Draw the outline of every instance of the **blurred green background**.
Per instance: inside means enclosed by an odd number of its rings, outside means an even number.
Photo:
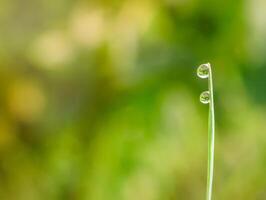
[[[266,55],[266,2],[262,0],[226,0],[222,1],[200,0],[102,0],[95,1],[46,0],[0,0],[0,200],[151,200],[199,200],[205,198],[207,151],[207,122],[208,106],[199,103],[199,94],[207,88],[207,81],[199,79],[196,75],[197,65],[210,61],[213,65],[217,125],[214,190],[214,200],[266,200],[266,194]]]

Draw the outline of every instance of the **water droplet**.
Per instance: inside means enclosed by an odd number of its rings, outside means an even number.
[[[199,77],[204,79],[209,77],[209,71],[210,65],[208,62],[207,64],[203,64],[199,66],[197,70],[197,74]]]
[[[209,91],[205,91],[201,93],[200,98],[200,102],[204,104],[208,104],[210,101],[210,92]]]

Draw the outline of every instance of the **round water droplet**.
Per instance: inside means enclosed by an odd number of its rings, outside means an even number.
[[[207,64],[203,64],[199,66],[197,70],[197,74],[199,77],[204,79],[209,77],[209,71],[210,65],[208,62]]]
[[[209,91],[205,91],[201,93],[200,98],[200,102],[204,104],[208,104],[210,101],[210,92]]]

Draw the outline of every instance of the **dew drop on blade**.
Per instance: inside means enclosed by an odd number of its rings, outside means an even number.
[[[200,98],[200,102],[204,104],[208,104],[210,101],[210,92],[209,91],[205,91],[201,93]]]
[[[210,65],[208,62],[207,64],[203,64],[199,66],[197,70],[197,74],[199,77],[204,79],[209,77],[209,71]]]

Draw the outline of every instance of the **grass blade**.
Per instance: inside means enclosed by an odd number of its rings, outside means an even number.
[[[214,105],[213,90],[213,86],[212,71],[211,66],[208,62],[207,64],[203,64],[198,67],[197,73],[200,78],[208,78],[208,91],[203,92],[200,96],[200,101],[205,104],[209,103],[209,107],[208,128],[208,155],[207,174],[207,183],[206,196],[206,200],[211,200],[212,198],[213,179],[214,169],[214,156],[215,136],[215,114]]]

